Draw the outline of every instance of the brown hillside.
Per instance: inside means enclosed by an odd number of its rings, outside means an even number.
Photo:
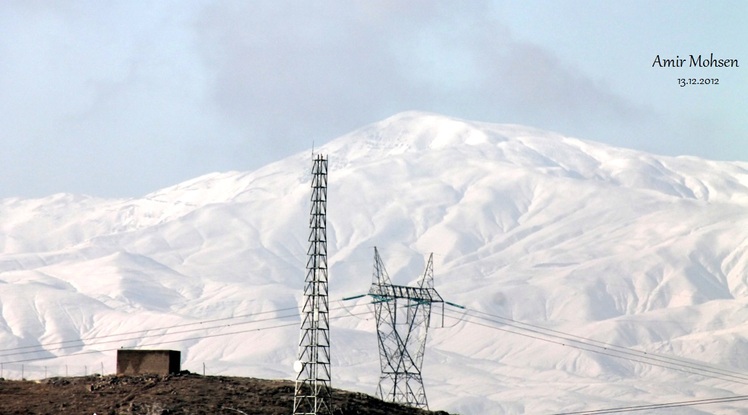
[[[201,376],[190,373],[170,376],[137,376],[133,377],[97,376],[66,378],[52,378],[39,381],[22,381],[0,380],[0,414],[39,414],[156,415],[239,414],[288,415],[292,413],[294,385],[293,381],[262,380],[253,378]],[[387,403],[365,394],[335,390],[334,401],[335,414],[378,415],[449,415],[444,412],[429,412]]]

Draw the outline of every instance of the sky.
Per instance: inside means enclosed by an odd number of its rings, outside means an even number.
[[[136,197],[213,171],[248,171],[322,144],[348,132],[403,111],[427,111],[477,121],[524,124],[578,138],[665,155],[687,155],[716,160],[748,161],[748,1],[599,1],[595,0],[517,1],[330,0],[326,1],[92,0],[2,0],[0,8],[0,198],[41,197],[62,192],[105,197]],[[739,68],[652,67],[656,57],[670,59],[712,55],[718,59],[737,59]],[[719,79],[719,85],[679,85],[679,79]]]

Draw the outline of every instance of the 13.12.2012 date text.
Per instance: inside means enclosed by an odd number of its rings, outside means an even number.
[[[719,85],[719,78],[679,78],[677,79],[679,87],[684,87],[690,85]]]

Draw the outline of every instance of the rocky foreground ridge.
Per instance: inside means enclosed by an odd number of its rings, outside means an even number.
[[[60,378],[53,378],[37,381],[0,380],[0,413],[7,415],[18,414],[40,414],[159,415],[239,414],[288,415],[293,411],[294,382],[286,380],[267,380],[237,377],[207,376],[184,373],[179,375],[165,376],[148,375],[128,377],[114,376],[95,376]],[[335,389],[333,403],[337,415],[351,414],[366,415],[449,415],[445,412],[430,412],[385,402],[365,394]]]

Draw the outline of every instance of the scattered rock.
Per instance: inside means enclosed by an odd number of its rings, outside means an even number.
[[[17,415],[33,413],[44,414],[153,415],[200,415],[205,414],[226,415],[244,412],[248,414],[287,415],[293,411],[293,394],[295,389],[293,381],[263,380],[250,378],[201,376],[185,372],[167,376],[145,375],[128,377],[120,376],[53,378],[40,382],[14,381],[3,381],[0,385],[0,415]],[[333,400],[336,415],[449,415],[444,412],[428,412],[384,402],[366,394],[336,390]]]

